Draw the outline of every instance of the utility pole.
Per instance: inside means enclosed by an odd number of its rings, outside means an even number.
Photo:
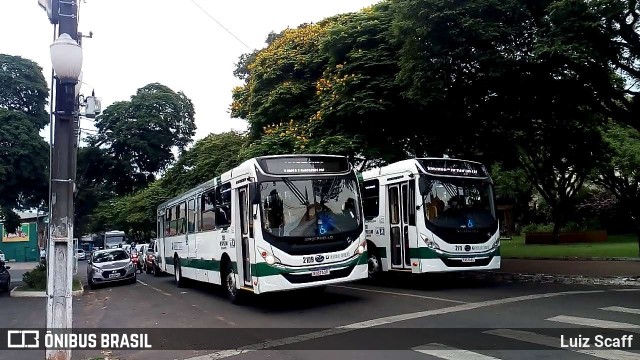
[[[56,76],[55,87],[55,102],[54,121],[55,121],[51,167],[51,183],[49,237],[47,255],[47,329],[55,333],[70,332],[73,326],[72,313],[73,251],[74,199],[76,151],[76,116],[77,110],[75,88],[77,81],[68,81]],[[74,40],[78,41],[78,11],[77,0],[54,0],[53,12],[57,13],[58,25],[58,35],[67,34]],[[46,360],[71,360],[71,349],[46,349]]]

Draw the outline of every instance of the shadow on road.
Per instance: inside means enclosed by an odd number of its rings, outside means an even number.
[[[470,273],[461,272],[455,273],[410,274],[406,273],[382,273],[377,280],[366,279],[356,283],[359,284],[365,284],[375,286],[380,288],[413,290],[432,291],[462,289],[474,289],[479,288],[483,289],[503,287],[509,284],[505,282],[497,281],[491,277],[481,278]]]
[[[247,293],[240,305],[262,312],[278,313],[279,312],[283,313],[298,312],[302,310],[315,309],[325,307],[331,307],[336,305],[362,301],[360,297],[344,294],[334,293],[329,290],[321,291],[313,288],[301,290],[262,294],[258,295]],[[225,292],[223,286],[193,281],[188,281],[188,289],[192,292],[214,297],[223,301],[227,301]]]

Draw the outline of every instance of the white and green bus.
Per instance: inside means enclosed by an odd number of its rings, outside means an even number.
[[[466,271],[499,269],[501,264],[499,227],[496,211],[493,182],[486,168],[478,162],[447,158],[419,158],[401,161],[363,172],[361,176],[366,238],[368,242],[369,278],[375,278],[381,271],[394,271],[416,273]]]
[[[174,275],[177,286],[184,286],[186,279],[223,285],[231,301],[237,303],[246,292],[261,293],[308,288],[323,289],[326,285],[354,281],[368,277],[366,245],[361,197],[356,173],[345,157],[325,155],[281,155],[254,158],[246,161],[233,169],[158,206],[157,220],[159,248],[158,261],[161,270]]]

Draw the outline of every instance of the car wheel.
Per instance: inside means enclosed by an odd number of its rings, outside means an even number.
[[[153,266],[153,275],[156,277],[160,277],[162,274],[162,272],[158,266],[154,263]]]
[[[148,264],[145,261],[144,269],[146,274],[151,274],[152,270],[152,268],[150,268]]]
[[[131,279],[129,281],[130,284],[136,284],[137,280],[137,275],[134,274],[134,277]]]

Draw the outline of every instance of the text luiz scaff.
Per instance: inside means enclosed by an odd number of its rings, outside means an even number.
[[[603,335],[597,335],[592,337],[588,337],[580,335],[576,337],[566,337],[562,334],[560,340],[562,348],[587,349],[592,348],[613,349],[632,348],[633,335],[626,335],[615,337],[607,337]]]

